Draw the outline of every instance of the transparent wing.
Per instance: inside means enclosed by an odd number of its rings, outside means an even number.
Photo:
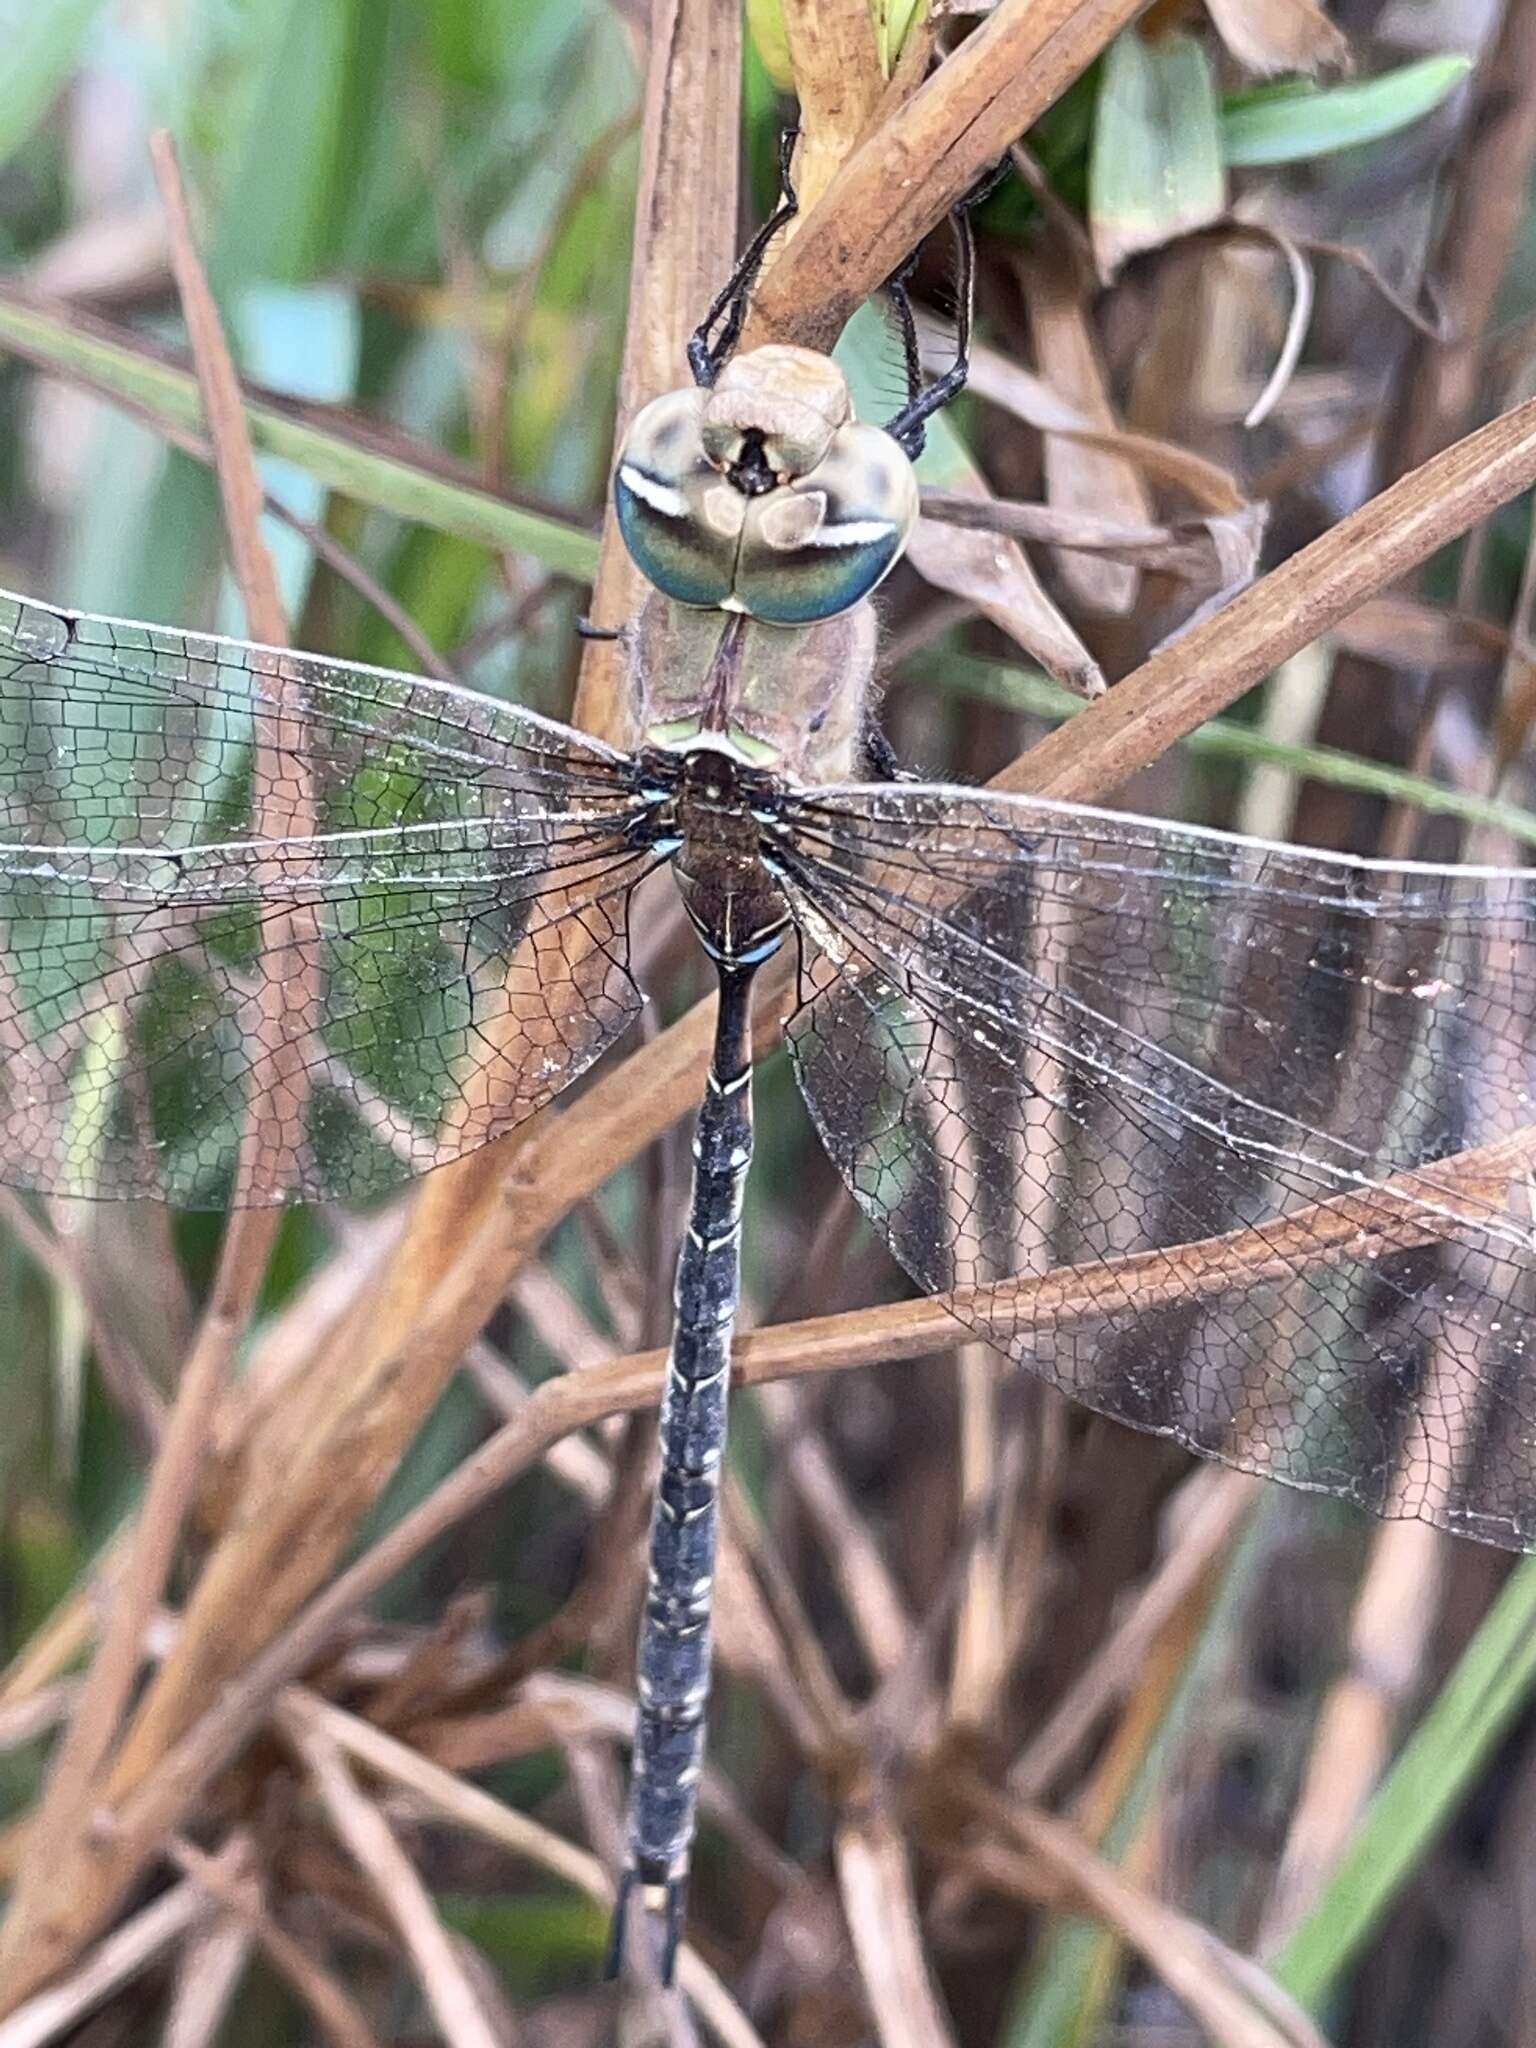
[[[1366,864],[1024,798],[903,785],[817,791],[797,800],[776,848],[807,945],[807,999],[790,1027],[797,1074],[831,1157],[902,1266],[984,1338],[1095,1409],[1246,1469],[1513,1547],[1536,1547],[1536,1375],[1531,1372],[1536,1094],[1536,873]]]
[[[572,731],[464,690],[347,663],[60,611],[0,593],[0,1132],[6,1180],[50,1192],[94,1196],[148,1195],[202,1207],[231,1199],[231,1169],[248,1113],[259,1111],[266,1143],[258,1172],[233,1193],[252,1203],[369,1195],[484,1142],[550,1099],[622,1031],[639,1002],[624,965],[627,891],[647,858],[631,831],[645,814],[620,755]]]

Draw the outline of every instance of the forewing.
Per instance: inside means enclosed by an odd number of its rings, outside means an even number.
[[[1244,1468],[1514,1547],[1536,1547],[1536,1380],[1530,1370],[1536,1071],[1536,879],[1530,872],[1373,866],[1024,798],[899,785],[809,792],[793,808],[778,855],[807,946],[807,999],[789,1030],[798,1077],[832,1159],[902,1266],[979,1334],[1092,1408]]]
[[[410,676],[214,638],[66,613],[0,594],[0,1134],[6,1180],[57,1194],[159,1197],[190,1205],[367,1196],[489,1140],[550,1099],[624,1029],[638,1003],[624,963],[627,892],[645,859],[630,831],[643,811],[617,754],[567,729],[475,694]],[[231,1183],[240,1132],[254,1113],[268,1136],[260,1174]]]

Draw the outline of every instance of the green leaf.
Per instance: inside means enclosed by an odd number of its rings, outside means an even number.
[[[789,93],[794,91],[794,75],[779,0],[746,0],[746,21],[753,48],[764,71],[780,93]]]
[[[1306,160],[1388,137],[1433,111],[1469,73],[1473,59],[1462,54],[1445,54],[1407,64],[1373,79],[1322,88],[1303,81],[1255,89],[1226,99],[1220,118],[1220,145],[1227,165],[1249,168]]]
[[[880,422],[900,411],[907,398],[899,362],[899,342],[879,302],[869,301],[859,307],[844,328],[833,355],[846,376],[858,418]],[[924,452],[917,463],[919,482],[937,489],[961,490],[978,480],[980,473],[948,411],[940,411],[926,423]]]
[[[1150,42],[1133,28],[1120,35],[1106,52],[1096,110],[1089,170],[1089,225],[1101,277],[1111,279],[1130,254],[1156,247],[1209,223],[1226,209],[1226,187],[1214,81],[1204,47],[1190,34],[1171,34]]]
[[[557,573],[589,581],[597,563],[597,540],[577,527],[509,504],[481,490],[447,480],[340,435],[293,419],[274,407],[249,402],[244,410],[257,452],[286,457],[333,490],[366,505],[488,547],[527,553]],[[201,429],[201,402],[193,374],[71,325],[68,320],[0,296],[0,348],[9,341],[30,358],[171,423]]]
[[[1513,1572],[1444,1687],[1372,1799],[1324,1889],[1271,1966],[1273,1977],[1315,2011],[1339,1980],[1485,1765],[1489,1754],[1536,1687],[1536,1559],[1527,1558]]]
[[[0,93],[0,162],[10,158],[29,138],[50,109],[78,61],[82,39],[102,5],[102,0],[0,0],[0,46],[5,52],[3,89]]]
[[[879,58],[884,76],[890,77],[902,52],[906,40],[914,25],[925,16],[928,0],[869,0]]]

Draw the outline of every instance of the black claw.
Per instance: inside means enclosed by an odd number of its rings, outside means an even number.
[[[975,289],[975,241],[968,213],[990,191],[1008,162],[1004,164],[985,176],[952,211],[951,220],[958,256],[956,354],[952,368],[926,388],[922,388],[917,335],[906,284],[914,263],[911,257],[895,272],[886,287],[895,311],[903,342],[908,388],[907,403],[885,426],[914,462],[924,450],[926,421],[962,391],[968,378]]]
[[[660,1910],[662,1923],[660,1945],[655,1955],[661,1985],[670,1989],[674,1982],[677,1953],[681,1945],[686,1921],[687,1877],[680,1874],[659,1881],[664,1895]],[[625,1948],[630,1900],[639,1888],[651,1889],[636,1869],[626,1868],[619,1877],[604,1964],[604,1978],[611,1982],[620,1976]],[[656,1910],[646,1901],[646,1916],[648,1925],[654,1920]]]
[[[627,1868],[618,1880],[603,1969],[605,1981],[616,1981],[621,1971],[624,1949],[628,1903],[637,1882],[637,1873]]]
[[[781,132],[779,156],[781,198],[778,206],[748,244],[732,274],[688,343],[687,354],[691,371],[699,387],[710,388],[735,349],[745,323],[749,299],[773,237],[799,210],[791,172],[793,150],[800,130],[795,126]]]
[[[676,1957],[682,1940],[686,1920],[687,1876],[683,1875],[670,1878],[666,1885],[663,1949],[660,1960],[660,1974],[663,1985],[670,1988],[674,1981]]]

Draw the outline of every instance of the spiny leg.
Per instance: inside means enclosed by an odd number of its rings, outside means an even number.
[[[873,779],[890,782],[917,780],[913,772],[903,767],[890,739],[872,712],[866,717],[862,736],[867,765]]]
[[[886,283],[901,334],[908,391],[907,403],[885,428],[914,462],[924,449],[926,421],[961,392],[968,378],[974,314],[976,256],[974,233],[970,217],[1006,174],[1009,164],[1006,158],[984,175],[952,210],[950,217],[957,253],[956,352],[951,368],[923,389],[918,338],[907,284],[916,265],[916,252],[904,262]]]
[[[909,388],[908,402],[885,428],[914,462],[924,450],[926,421],[961,392],[968,378],[974,302],[975,253],[974,234],[967,214],[958,210],[951,217],[958,258],[957,306],[954,360],[949,369],[927,386],[914,388],[920,372],[916,327],[906,283],[913,267],[910,258],[888,287],[902,333]]]
[[[698,386],[711,387],[736,348],[745,320],[748,304],[768,249],[775,236],[799,210],[792,178],[793,149],[800,133],[797,125],[781,132],[779,154],[781,202],[750,241],[732,273],[688,343],[687,353],[691,371]],[[711,331],[724,318],[720,333],[711,340]]]

